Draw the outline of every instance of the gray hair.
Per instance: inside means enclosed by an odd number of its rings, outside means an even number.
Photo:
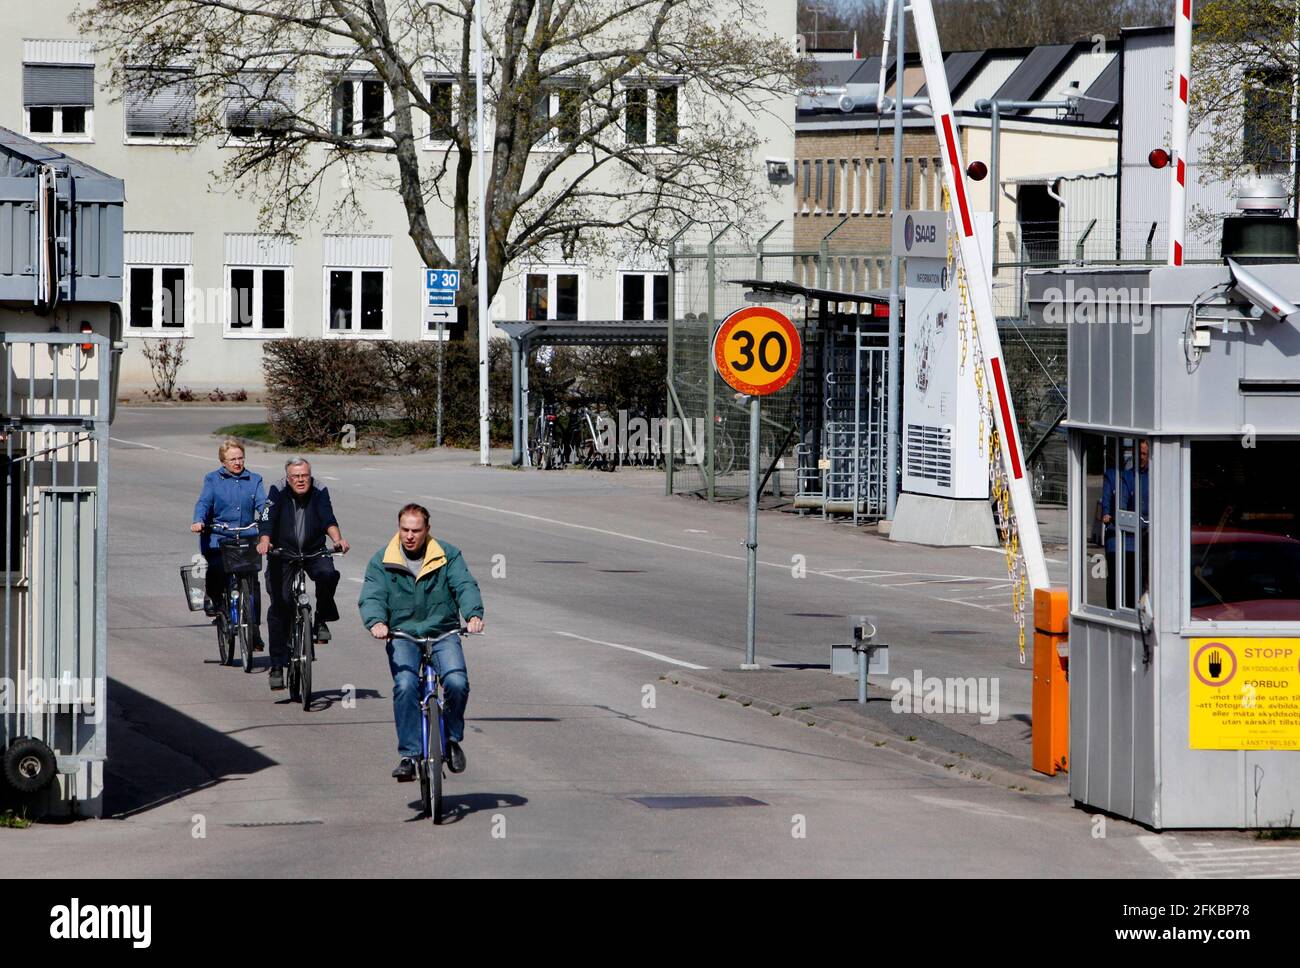
[[[300,465],[306,466],[310,469],[311,465],[307,460],[301,457],[296,457],[287,461],[284,466],[286,476],[288,475],[290,468]]]

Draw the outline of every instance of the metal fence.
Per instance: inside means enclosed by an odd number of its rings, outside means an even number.
[[[4,649],[0,656],[3,695],[0,718],[0,748],[10,748],[19,737],[40,740],[55,754],[57,775],[50,799],[67,805],[101,796],[105,751],[107,604],[107,456],[112,358],[106,336],[54,333],[0,333],[0,352],[5,370],[3,440],[5,506],[2,525]]]
[[[695,493],[711,499],[740,497],[747,492],[748,414],[713,370],[708,356],[713,333],[727,314],[745,305],[745,289],[733,280],[759,278],[854,293],[889,289],[889,251],[853,251],[828,239],[813,251],[766,239],[757,244],[729,243],[724,236],[677,241],[669,250],[673,307],[668,366],[671,409],[685,438],[687,458],[676,462],[668,480],[672,493]],[[995,225],[994,305],[1022,440],[1028,455],[1035,499],[1044,506],[1064,505],[1066,493],[1066,440],[1058,425],[1066,410],[1067,342],[1065,327],[1027,324],[1025,270],[1069,265],[1146,264],[1163,263],[1166,241],[1162,226],[1092,219]],[[821,370],[807,365],[787,389],[764,401],[760,458],[764,471],[775,463],[768,491],[806,506],[850,514],[856,487],[858,512],[871,517],[883,513],[884,453],[877,437],[886,428],[884,349],[864,340],[859,427],[846,415],[853,390],[843,380],[844,366],[853,367],[852,338],[843,333]],[[807,307],[782,307],[805,332],[805,358],[824,351],[816,327],[807,325]],[[1187,262],[1219,262],[1218,245],[1191,241]],[[790,435],[802,426],[803,438]],[[817,439],[808,439],[814,423]]]

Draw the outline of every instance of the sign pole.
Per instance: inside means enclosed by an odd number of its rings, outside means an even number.
[[[436,331],[438,340],[437,381],[436,447],[441,447],[443,443],[443,375],[444,355],[442,317],[438,314]]]
[[[759,669],[756,659],[756,607],[757,603],[756,588],[757,563],[758,502],[760,467],[759,447],[760,429],[760,396],[751,396],[750,401],[749,493],[748,498],[748,529],[746,545],[747,553],[747,623],[746,656],[741,668],[747,670]]]

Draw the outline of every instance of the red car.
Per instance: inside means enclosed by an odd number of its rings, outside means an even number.
[[[1194,527],[1192,531],[1191,566],[1191,615],[1192,619],[1224,622],[1241,621],[1300,622],[1300,540],[1285,535],[1249,530],[1220,530],[1209,527]]]

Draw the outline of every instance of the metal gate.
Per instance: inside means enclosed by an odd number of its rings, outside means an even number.
[[[108,337],[89,334],[12,332],[0,334],[5,372],[4,411],[0,418],[3,447],[5,506],[2,522],[4,650],[0,655],[0,747],[7,748],[16,738],[29,737],[46,743],[56,755],[57,772],[47,808],[54,812],[79,812],[78,803],[101,798],[106,747],[107,543],[107,475],[112,359]]]
[[[887,380],[887,350],[883,336],[855,328],[821,333],[814,352],[818,357],[805,371],[805,379],[813,380],[816,412],[803,417],[804,439],[796,448],[798,460],[796,506],[823,510],[823,514],[843,514],[879,518],[886,514]]]

